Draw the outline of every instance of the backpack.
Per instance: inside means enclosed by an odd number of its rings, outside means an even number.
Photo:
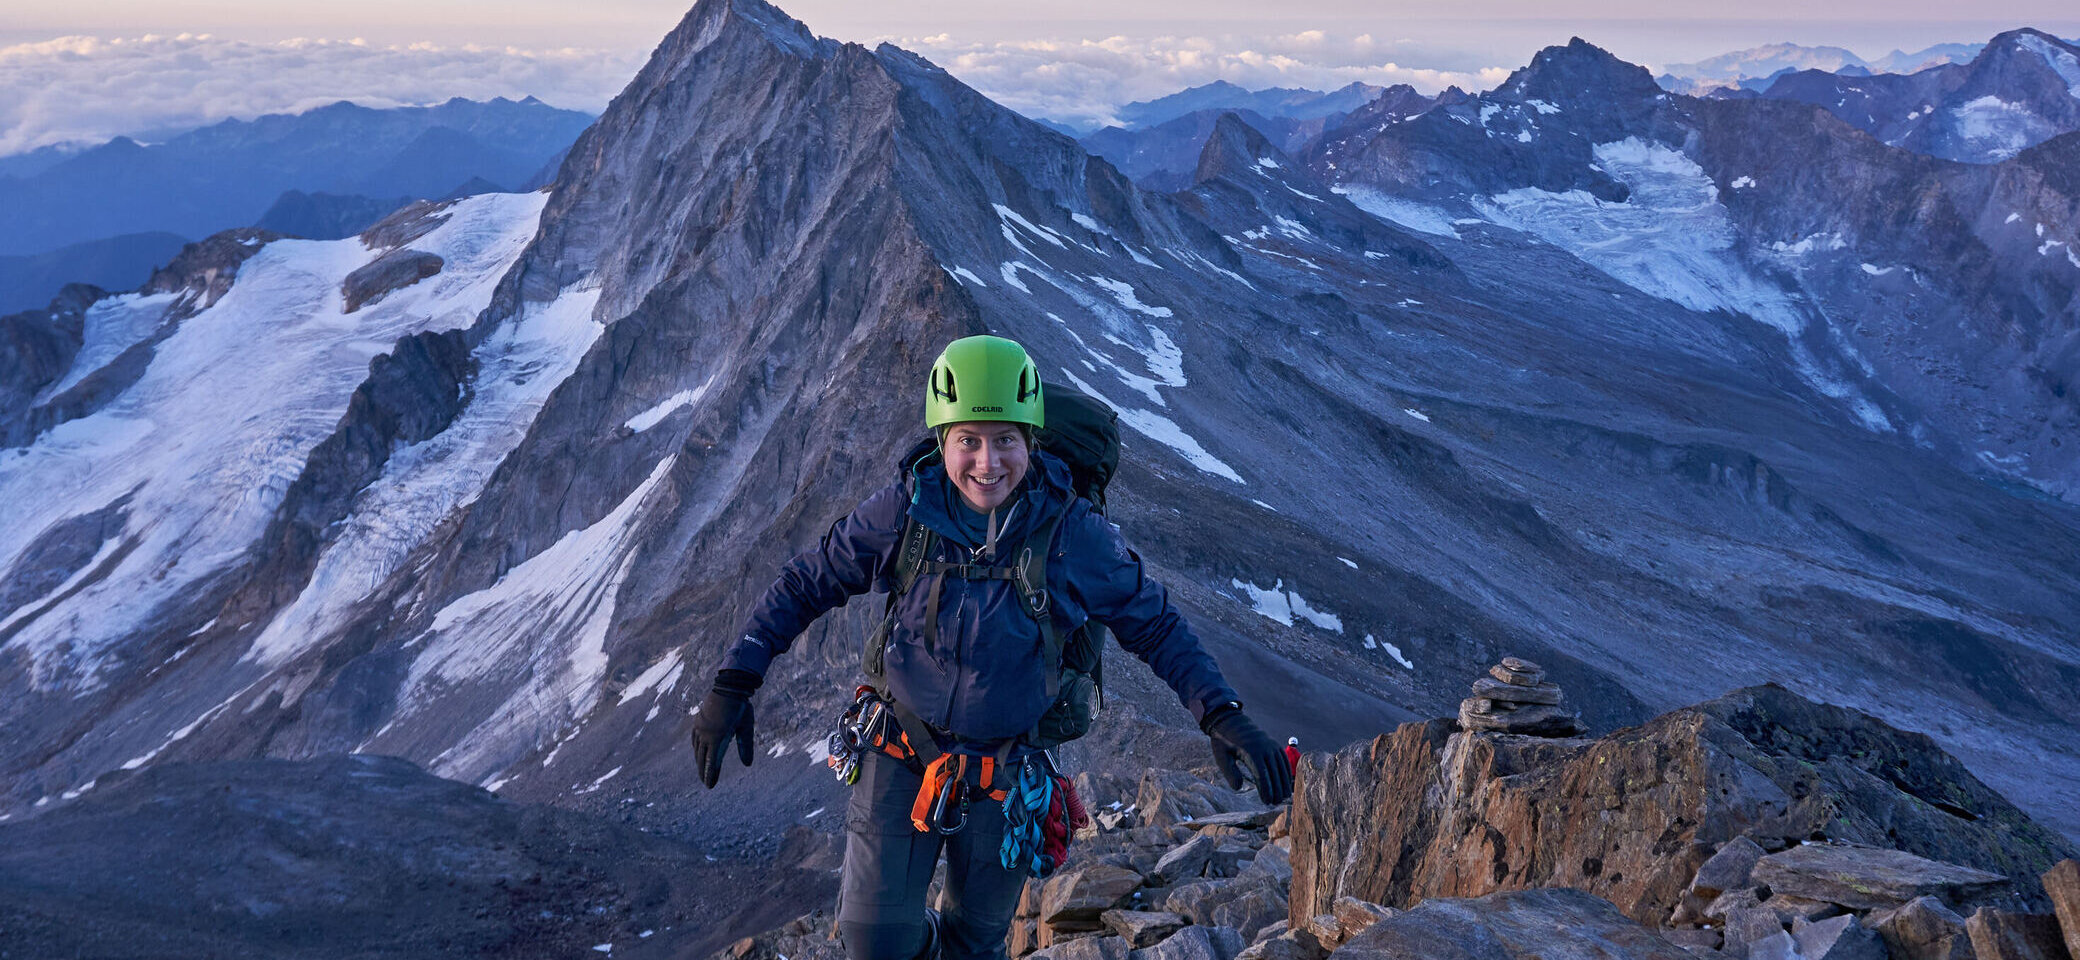
[[[908,517],[898,542],[894,578],[883,619],[867,639],[861,666],[874,687],[885,692],[884,657],[898,599],[924,575],[936,575],[929,588],[925,622],[928,635],[936,628],[938,592],[945,577],[1013,580],[1025,610],[1040,624],[1046,658],[1056,666],[1046,672],[1050,705],[1034,728],[1019,738],[1028,745],[1044,749],[1079,738],[1087,733],[1102,701],[1102,647],[1109,632],[1100,624],[1087,620],[1065,636],[1050,617],[1046,565],[1062,515],[1058,514],[1036,528],[1014,554],[1016,563],[1001,567],[926,561],[939,535]],[[1043,401],[1047,427],[1036,434],[1039,448],[1061,459],[1069,467],[1074,493],[1103,515],[1105,490],[1118,467],[1121,447],[1116,413],[1100,400],[1064,387],[1049,386]],[[929,437],[916,444],[902,460],[906,475],[937,455],[937,440]]]

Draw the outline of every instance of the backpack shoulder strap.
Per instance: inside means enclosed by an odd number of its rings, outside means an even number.
[[[1018,557],[1017,567],[1020,596],[1027,611],[1039,625],[1044,645],[1043,660],[1047,696],[1050,702],[1059,695],[1061,667],[1065,639],[1052,616],[1047,581],[1048,562],[1054,548],[1053,543],[1066,509],[1041,523],[1026,540]]]
[[[884,667],[886,646],[892,631],[896,605],[900,597],[912,587],[925,564],[925,558],[932,548],[936,535],[930,528],[906,516],[898,541],[883,618],[879,625],[868,633],[861,661],[863,671],[877,689],[884,688]]]
[[[908,591],[921,571],[936,535],[929,527],[906,515],[899,541],[892,577],[892,588],[889,595],[893,599]]]

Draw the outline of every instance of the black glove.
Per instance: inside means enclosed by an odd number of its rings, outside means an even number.
[[[1216,764],[1232,788],[1240,789],[1244,781],[1244,764],[1255,783],[1260,800],[1269,806],[1284,803],[1290,798],[1292,787],[1292,771],[1281,747],[1242,712],[1240,704],[1230,703],[1211,710],[1201,721],[1202,730],[1210,737]]]
[[[749,698],[762,683],[762,677],[750,671],[735,669],[719,670],[710,692],[698,707],[691,724],[691,738],[697,770],[704,786],[712,789],[717,783],[724,755],[731,739],[737,739],[740,761],[747,767],[752,763],[754,712]]]

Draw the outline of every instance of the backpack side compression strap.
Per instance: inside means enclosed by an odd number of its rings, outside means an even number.
[[[1051,615],[1047,581],[1048,558],[1053,551],[1053,542],[1063,516],[1064,510],[1042,523],[1027,539],[1019,555],[1017,581],[1021,598],[1028,612],[1040,626],[1044,646],[1043,657],[1046,695],[1051,703],[1060,694],[1064,639]]]
[[[885,646],[891,635],[897,601],[914,583],[925,563],[924,559],[937,535],[929,528],[907,517],[900,537],[883,619],[876,629],[869,632],[862,658],[863,671],[878,689],[883,687],[885,654]]]

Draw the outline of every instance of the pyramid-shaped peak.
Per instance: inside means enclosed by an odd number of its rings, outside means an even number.
[[[1566,45],[1543,48],[1535,55],[1529,65],[1516,71],[1495,91],[1497,95],[1512,99],[1539,99],[1557,103],[1577,102],[1583,100],[1633,100],[1649,98],[1662,93],[1645,67],[1625,61],[1577,36]]]
[[[764,0],[699,0],[660,46],[660,52],[675,47],[692,50],[704,49],[728,32],[762,39],[775,47],[806,58],[824,58],[833,55],[840,45],[835,41],[817,37],[807,26]]]
[[[1233,112],[1226,112],[1218,117],[1202,151],[1193,182],[1203,182],[1248,170],[1256,171],[1294,169],[1294,163],[1259,131]]]

